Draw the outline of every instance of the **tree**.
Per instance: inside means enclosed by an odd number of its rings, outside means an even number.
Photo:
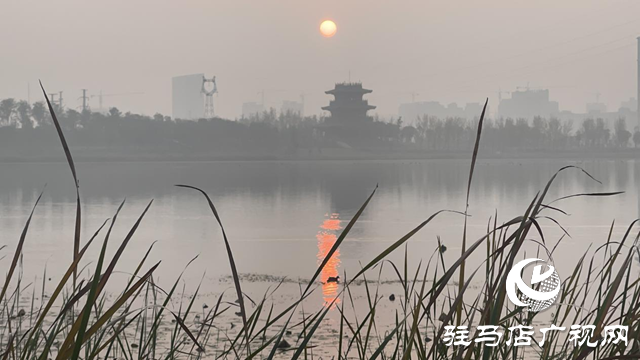
[[[0,122],[6,125],[11,125],[11,116],[13,113],[16,106],[16,103],[14,99],[10,98],[0,101]]]
[[[401,129],[400,136],[401,136],[401,140],[406,143],[411,143],[415,140],[416,141],[418,141],[419,132],[416,128],[410,125]]]
[[[559,119],[555,118],[551,118],[548,123],[545,129],[545,136],[552,148],[558,148],[565,137],[562,130],[562,124]]]
[[[626,120],[623,118],[619,118],[615,124],[615,136],[618,147],[627,147],[628,142],[632,135],[626,128]]]
[[[596,145],[597,140],[597,133],[595,121],[593,118],[588,118],[583,121],[581,129],[578,132],[577,136],[583,143],[581,144],[588,147]]]
[[[535,137],[533,140],[536,147],[543,147],[547,145],[547,141],[549,141],[547,134],[548,134],[548,129],[550,125],[550,122],[547,122],[547,120],[539,116],[535,116],[533,120],[533,129],[534,131],[532,135]]]
[[[121,118],[119,117],[123,114],[115,107],[113,107],[109,109],[109,113],[110,117],[115,118]]]
[[[606,146],[608,143],[610,139],[610,131],[605,125],[604,119],[600,118],[599,117],[596,121],[596,127],[598,143],[601,146]]]
[[[23,100],[17,103],[16,111],[20,119],[21,128],[26,129],[33,129],[33,124],[31,118],[31,107],[28,102]]]
[[[43,102],[37,102],[32,105],[31,113],[38,126],[42,126],[46,124],[46,111],[47,111]]]
[[[636,130],[633,135],[634,148],[635,146],[636,148],[639,146],[640,146],[640,130],[636,129]]]
[[[66,130],[69,131],[72,129],[76,128],[80,123],[81,118],[81,114],[77,111],[72,109],[70,109],[65,112],[63,116],[60,117],[61,126]]]

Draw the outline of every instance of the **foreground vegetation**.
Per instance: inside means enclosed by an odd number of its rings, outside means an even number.
[[[567,167],[559,170],[520,215],[500,224],[495,216],[488,224],[486,234],[478,239],[468,239],[466,235],[466,210],[462,211],[462,251],[454,263],[445,263],[443,255],[445,248],[439,243],[416,269],[386,260],[390,253],[407,249],[408,241],[444,211],[436,212],[367,263],[353,276],[344,275],[338,301],[313,310],[303,308],[305,301],[316,288],[321,271],[344,241],[348,241],[349,233],[375,195],[375,189],[349,222],[310,279],[301,285],[300,298],[276,312],[268,294],[254,303],[245,295],[233,257],[232,239],[228,239],[219,213],[210,197],[202,190],[186,185],[179,185],[187,191],[199,191],[221,229],[234,283],[234,294],[220,294],[214,305],[200,312],[194,308],[195,297],[174,299],[181,274],[170,289],[162,289],[154,281],[154,271],[160,266],[181,267],[185,264],[147,264],[148,251],[119,293],[108,296],[106,289],[123,253],[144,219],[151,202],[118,245],[114,256],[108,260],[106,254],[121,206],[89,239],[81,239],[80,231],[82,220],[80,192],[77,192],[77,214],[72,262],[57,285],[52,288],[43,283],[40,289],[24,283],[19,271],[23,244],[27,242],[32,213],[27,220],[13,256],[2,261],[10,261],[8,273],[0,292],[0,359],[100,359],[273,358],[314,358],[313,342],[330,309],[337,309],[341,315],[334,358],[404,359],[413,358],[444,359],[521,359],[525,353],[544,359],[609,359],[638,358],[640,351],[636,340],[640,325],[640,280],[632,267],[639,250],[633,222],[622,238],[604,239],[602,246],[575,259],[575,271],[569,276],[564,276],[562,290],[548,324],[593,324],[597,326],[595,337],[599,339],[603,325],[620,324],[629,326],[630,345],[612,344],[596,348],[575,347],[556,333],[551,333],[544,347],[525,348],[503,343],[496,347],[446,347],[442,341],[445,325],[497,325],[505,329],[518,324],[529,325],[540,321],[540,315],[511,305],[505,298],[506,274],[532,237],[539,238],[540,257],[552,257],[554,248],[549,249],[540,222],[548,220],[561,226],[554,217],[566,214],[559,206],[564,199],[579,196],[614,196],[620,193],[573,194],[551,201],[546,196],[555,179],[569,171],[576,171],[597,181],[579,168]],[[378,319],[381,297],[374,282],[365,281],[381,273],[383,265],[392,268],[403,290],[399,298],[401,306],[389,331],[383,331]],[[74,181],[78,185],[73,159],[54,109],[49,105],[53,123],[61,141]],[[227,311],[237,312],[243,323],[234,333],[220,333],[220,317]],[[92,276],[84,279],[81,263],[89,246],[100,246],[100,255],[93,265]],[[364,285],[367,297],[357,303],[365,316],[353,316],[344,304],[353,303],[351,288]],[[483,127],[484,111],[478,123],[469,176],[467,203]],[[478,268],[470,268],[469,257],[480,253],[485,260]],[[284,341],[291,330],[298,334],[293,344]],[[471,291],[470,284],[480,284],[480,291]],[[24,292],[29,290],[29,301],[26,306]],[[302,311],[302,321],[294,320]]]

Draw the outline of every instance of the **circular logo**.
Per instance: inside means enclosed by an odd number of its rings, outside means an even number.
[[[527,285],[522,278],[522,270],[531,263],[536,262],[541,262],[546,263],[542,259],[530,258],[521,261],[514,265],[507,276],[506,283],[507,296],[514,305],[528,307],[530,311],[538,312],[546,309],[552,305],[556,299],[560,291],[560,279],[554,267],[547,264],[545,272],[542,274],[542,265],[536,265],[533,270],[530,285]],[[521,292],[519,297],[516,291],[516,288]],[[537,284],[536,289],[531,288]]]

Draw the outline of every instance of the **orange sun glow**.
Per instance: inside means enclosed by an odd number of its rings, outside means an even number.
[[[326,20],[321,23],[320,27],[320,31],[323,36],[328,38],[334,36],[337,30],[336,24],[331,20]]]

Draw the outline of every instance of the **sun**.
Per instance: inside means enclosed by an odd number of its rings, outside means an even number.
[[[321,23],[320,27],[320,31],[323,36],[328,38],[334,36],[337,30],[336,24],[331,20],[326,20]]]

